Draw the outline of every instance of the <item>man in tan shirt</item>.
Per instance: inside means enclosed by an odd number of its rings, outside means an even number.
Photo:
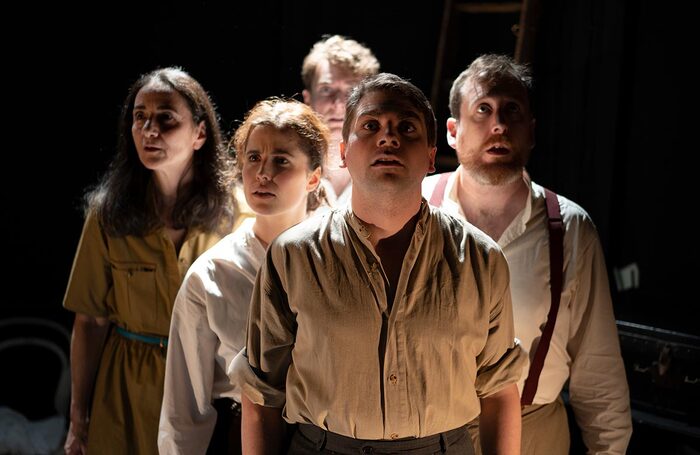
[[[527,68],[502,55],[484,55],[475,60],[454,82],[450,95],[451,118],[447,120],[448,142],[456,150],[460,165],[454,173],[428,177],[424,182],[424,197],[453,215],[464,218],[497,240],[508,260],[511,278],[515,331],[524,351],[529,354],[518,385],[522,393],[532,360],[542,338],[552,300],[550,289],[550,240],[544,188],[530,180],[524,168],[533,145],[535,120],[530,109],[529,94],[531,81]],[[561,196],[554,196],[551,201],[559,207],[563,235],[563,260],[560,302],[549,346],[531,403],[522,408],[522,454],[568,454],[570,445],[567,415],[560,395],[565,382],[569,382],[570,402],[589,454],[625,454],[632,430],[628,389],[618,341],[604,257],[595,227],[588,214],[577,204]]]
[[[354,180],[351,205],[300,224],[283,233],[271,245],[256,282],[249,318],[247,348],[235,358],[229,374],[243,389],[243,449],[246,454],[280,453],[285,421],[298,424],[288,453],[434,453],[438,452],[473,453],[465,425],[481,412],[482,444],[497,454],[518,454],[520,437],[520,414],[516,384],[522,364],[519,347],[514,343],[507,263],[497,245],[479,230],[430,206],[421,197],[421,181],[434,167],[436,125],[431,106],[419,88],[396,76],[384,73],[363,80],[349,97],[340,156]]]

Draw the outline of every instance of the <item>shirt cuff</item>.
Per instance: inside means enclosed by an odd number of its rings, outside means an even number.
[[[268,407],[283,408],[286,401],[286,394],[284,390],[280,390],[271,386],[260,378],[258,376],[250,365],[248,360],[246,348],[243,348],[235,357],[230,364],[227,372],[232,384],[236,385],[251,402],[258,405]]]
[[[497,363],[484,368],[477,373],[475,388],[479,398],[485,398],[497,392],[511,383],[515,383],[520,379],[525,362],[525,357],[522,352],[519,342],[516,340],[515,345],[507,350]]]

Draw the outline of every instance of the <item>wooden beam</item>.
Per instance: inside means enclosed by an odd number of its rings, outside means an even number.
[[[454,6],[455,10],[465,13],[471,13],[475,14],[480,13],[517,13],[521,11],[521,3],[519,2],[484,3],[478,3],[466,2],[457,4]]]
[[[518,28],[515,53],[515,60],[520,63],[531,64],[534,58],[537,29],[538,27],[541,10],[541,0],[523,0],[523,7],[520,18],[520,23]]]
[[[431,105],[436,109],[438,105],[438,99],[440,95],[440,91],[442,84],[442,69],[444,65],[445,54],[445,50],[447,43],[449,26],[451,19],[451,14],[453,7],[453,0],[444,0],[444,7],[440,33],[436,55],[436,59],[434,67],[434,72],[431,90]]]

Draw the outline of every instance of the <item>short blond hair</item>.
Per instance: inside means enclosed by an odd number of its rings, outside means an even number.
[[[338,35],[324,36],[324,37],[313,45],[309,53],[303,61],[301,74],[304,85],[307,90],[311,90],[316,73],[317,68],[321,62],[325,60],[332,64],[340,67],[361,78],[377,75],[380,65],[376,57],[369,48],[355,40]]]

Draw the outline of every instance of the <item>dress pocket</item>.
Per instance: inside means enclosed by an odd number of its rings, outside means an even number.
[[[123,322],[128,330],[149,333],[153,333],[157,331],[156,323],[158,315],[156,276],[156,265],[152,263],[130,262],[111,262],[114,281],[115,301],[115,309],[119,320]]]

